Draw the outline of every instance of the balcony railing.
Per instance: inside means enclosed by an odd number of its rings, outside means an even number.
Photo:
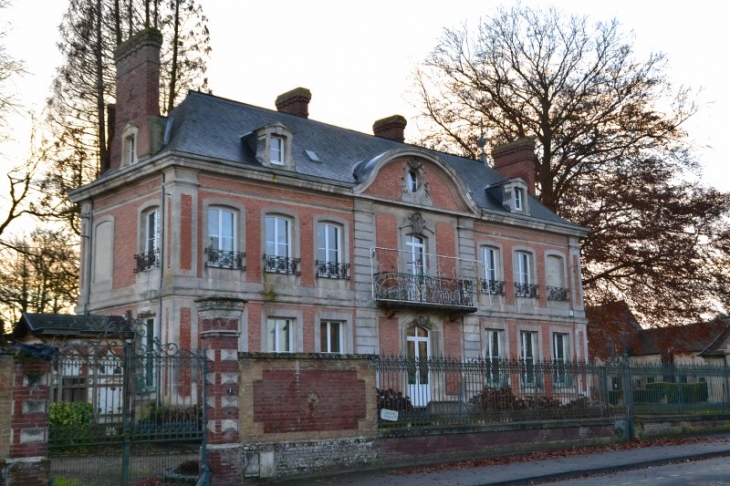
[[[552,286],[546,286],[546,292],[547,300],[552,301],[569,301],[569,288],[556,287]]]
[[[263,255],[264,263],[264,272],[299,276],[300,274],[299,268],[300,258],[295,258],[271,255]]]
[[[391,272],[382,272],[374,275],[375,299],[383,301],[395,301],[403,303],[426,304],[432,304],[450,307],[474,307],[474,282],[470,280]]]
[[[505,281],[487,280],[481,280],[481,290],[482,294],[491,295],[496,295],[503,296],[505,292],[504,293]]]
[[[212,248],[206,248],[205,252],[207,256],[206,266],[210,267],[245,270],[243,263],[243,258],[245,257],[245,253],[214,249]]]
[[[533,299],[538,297],[538,284],[527,284],[515,282],[514,281],[515,297],[524,298],[533,298]]]
[[[315,260],[316,274],[317,278],[344,279],[349,280],[349,276],[348,272],[350,267],[350,264]]]
[[[160,259],[159,250],[152,250],[154,251],[144,252],[139,254],[135,254],[134,256],[136,263],[136,265],[134,269],[134,273],[138,273],[160,267]]]

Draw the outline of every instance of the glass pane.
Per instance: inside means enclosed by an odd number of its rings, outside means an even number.
[[[327,322],[322,322],[320,326],[320,352],[331,352],[328,346],[329,342],[328,337],[328,327],[329,327]]]
[[[328,252],[328,262],[338,263],[338,230],[336,227],[329,225],[328,228],[328,236],[327,240]]]
[[[279,352],[291,352],[290,345],[290,323],[288,320],[280,321],[281,327],[279,334]]]
[[[341,348],[340,327],[341,327],[340,323],[331,323],[331,337],[330,341],[331,345],[330,351],[336,353],[342,352]]]
[[[233,228],[234,224],[233,219],[233,213],[226,211],[221,211],[221,235],[228,237],[233,237]]]
[[[220,234],[219,228],[219,224],[218,209],[209,209],[208,219],[209,221],[209,233],[211,236],[216,235],[216,236]]]
[[[326,225],[321,223],[318,226],[318,254],[317,259],[320,261],[327,261],[326,238]]]
[[[275,255],[275,218],[271,217],[266,217],[266,226],[265,231],[266,237],[266,248],[265,253],[268,255]]]

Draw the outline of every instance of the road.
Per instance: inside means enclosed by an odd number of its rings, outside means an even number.
[[[652,486],[730,486],[730,457],[724,457],[690,462],[684,462],[662,466],[645,468],[626,471],[614,474],[581,478],[540,484],[553,484],[561,486],[625,486],[629,485]]]

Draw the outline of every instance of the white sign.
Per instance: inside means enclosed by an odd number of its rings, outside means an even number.
[[[397,421],[398,419],[398,411],[386,409],[381,409],[380,413],[380,417],[382,420],[393,421]]]

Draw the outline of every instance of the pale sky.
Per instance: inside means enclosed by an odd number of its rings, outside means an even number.
[[[275,2],[199,0],[208,16],[213,50],[208,72],[209,84],[215,95],[273,109],[276,96],[298,86],[309,88],[313,93],[309,118],[368,133],[374,120],[394,114],[404,115],[410,121],[406,133],[407,140],[415,136],[415,110],[409,103],[408,91],[414,69],[433,48],[445,27],[475,26],[480,17],[490,15],[498,4],[513,5],[513,1],[457,0],[373,0],[366,2],[334,0],[282,0]],[[699,91],[700,112],[686,125],[704,168],[703,182],[730,191],[730,176],[726,178],[720,151],[727,124],[725,114],[730,112],[730,105],[726,77],[721,73],[726,57],[721,49],[730,8],[720,1],[616,0],[603,2],[564,0],[549,2],[523,0],[522,5],[541,6],[553,5],[568,13],[585,14],[596,20],[618,19],[626,31],[633,31],[637,55],[644,57],[651,51],[663,51],[669,59],[671,80],[677,85],[688,85]],[[0,14],[14,29],[4,40],[8,52],[16,58],[25,60],[30,73],[17,86],[27,107],[40,107],[48,96],[51,79],[61,59],[56,50],[57,29],[68,2],[61,0],[12,0],[13,5]],[[17,136],[21,140],[28,137],[27,126]]]

